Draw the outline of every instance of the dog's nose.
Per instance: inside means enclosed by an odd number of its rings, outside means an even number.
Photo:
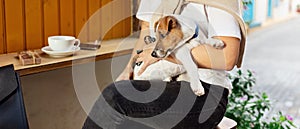
[[[156,52],[154,50],[151,55],[153,57],[157,58],[158,57]]]

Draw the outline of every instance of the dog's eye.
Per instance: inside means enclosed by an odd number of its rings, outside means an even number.
[[[166,34],[161,34],[160,32],[160,37],[163,38],[167,37],[166,36]]]

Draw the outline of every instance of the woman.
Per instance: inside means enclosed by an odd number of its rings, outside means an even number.
[[[139,128],[159,128],[164,129],[168,128],[181,129],[211,129],[216,127],[223,117],[226,110],[227,98],[231,88],[231,84],[225,72],[234,68],[236,64],[240,66],[243,50],[245,38],[245,33],[243,24],[236,13],[230,13],[220,4],[223,0],[210,0],[205,2],[205,5],[193,2],[198,0],[193,0],[182,6],[180,14],[196,19],[202,28],[208,21],[208,36],[214,38],[222,40],[225,44],[224,48],[220,50],[214,48],[206,45],[201,45],[192,49],[191,53],[199,69],[198,71],[202,85],[205,89],[205,95],[197,96],[189,89],[189,83],[182,81],[162,82],[164,81],[129,81],[133,74],[132,64],[138,62],[143,61],[144,64],[139,72],[140,75],[150,65],[158,61],[159,59],[151,57],[152,47],[148,45],[146,46],[143,37],[151,35],[154,15],[156,11],[162,6],[162,0],[141,0],[140,6],[137,14],[137,18],[142,21],[140,37],[135,47],[130,60],[127,66],[118,78],[116,83],[109,85],[102,93],[102,94],[95,104],[86,121],[83,128],[89,129],[104,128],[124,128],[128,129]],[[165,59],[174,63],[179,63],[175,57],[169,57]],[[136,53],[137,50],[143,50],[143,53]],[[139,94],[135,91],[137,90],[145,93]],[[168,6],[165,2],[163,6]],[[134,62],[134,57],[138,59]],[[152,97],[156,95],[160,95],[157,97]],[[219,4],[214,4],[215,1]]]

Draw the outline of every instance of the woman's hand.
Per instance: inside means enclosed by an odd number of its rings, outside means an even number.
[[[145,71],[148,66],[162,59],[152,57],[151,54],[153,52],[153,48],[149,48],[144,50],[142,50],[144,51],[139,54],[138,55],[137,60],[136,58],[136,63],[144,62],[143,63],[143,64],[140,69],[138,73],[138,75],[140,75]]]
[[[120,74],[116,80],[117,81],[126,80],[130,80],[132,78],[133,74],[133,69],[129,67],[126,67],[122,73]]]
[[[143,64],[140,69],[138,73],[138,75],[140,75],[145,71],[148,66],[160,60],[159,58],[155,58],[151,56],[151,54],[153,50],[153,48],[147,48],[147,49],[137,52],[137,54],[132,57],[132,59],[129,64],[133,64],[132,65],[128,65],[118,77],[116,80],[116,81],[127,80],[132,79],[133,75],[133,71],[134,73],[132,66],[133,65],[143,62]]]

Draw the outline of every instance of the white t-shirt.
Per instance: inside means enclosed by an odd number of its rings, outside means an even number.
[[[220,9],[215,8],[211,7],[206,7],[208,18],[208,20],[207,20],[204,9],[204,5],[200,4],[192,3],[190,3],[186,5],[186,6],[183,10],[180,15],[183,15],[192,19],[199,23],[200,28],[205,26],[207,30],[208,28],[208,37],[221,36],[226,36],[235,37],[241,39],[241,37],[240,28],[238,23],[232,15]],[[199,68],[198,71],[201,80],[207,83],[222,86],[231,90],[232,86],[230,81],[227,76],[227,72],[223,70],[219,70],[203,69]],[[139,8],[137,14],[137,18],[144,21],[149,22],[151,22],[152,16],[154,12],[159,6],[161,2],[161,0],[141,0]],[[207,28],[207,21],[209,21],[209,23]]]

